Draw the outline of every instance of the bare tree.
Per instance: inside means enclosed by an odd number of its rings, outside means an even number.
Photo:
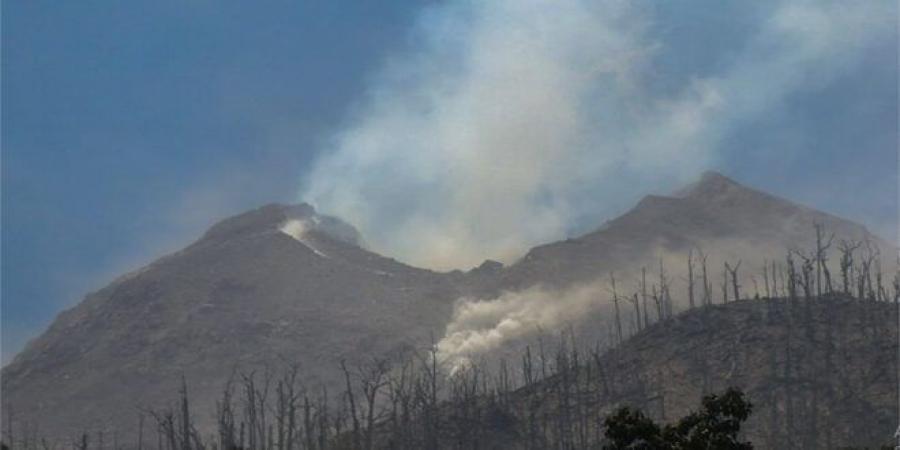
[[[235,374],[233,373],[227,380],[224,387],[221,400],[217,400],[217,426],[219,434],[219,446],[223,449],[231,449],[237,447],[237,440],[235,424],[235,415],[233,402],[234,388],[234,380]]]
[[[688,273],[687,278],[688,292],[689,308],[693,309],[695,307],[694,292],[694,283],[695,279],[694,275],[693,258],[693,248],[688,251],[687,266]]]
[[[297,411],[299,406],[300,392],[298,392],[297,385],[299,369],[296,364],[290,364],[278,381],[276,389],[276,406],[275,417],[277,433],[277,446],[278,450],[288,450],[293,448],[296,436],[297,426]]]
[[[610,272],[610,292],[612,293],[615,313],[616,337],[617,345],[622,343],[623,339],[621,322],[620,315],[619,301],[616,288],[616,282],[615,277],[613,272]]]
[[[742,262],[739,260],[735,266],[731,267],[727,261],[725,263],[725,267],[727,274],[731,276],[731,281],[733,292],[733,297],[735,301],[740,300],[739,286],[738,277],[738,271]]]
[[[340,364],[345,380],[345,395],[349,405],[350,418],[352,419],[352,429],[353,449],[358,450],[362,448],[362,434],[360,421],[358,415],[358,411],[350,371],[347,366],[345,360],[342,360]]]
[[[723,304],[728,303],[728,296],[729,298],[728,289],[728,265],[726,261],[723,268],[722,277],[722,281],[721,288],[723,299]]]
[[[673,311],[672,308],[669,281],[662,258],[660,258],[659,263],[660,295],[664,313],[666,318],[671,317]]]
[[[640,332],[642,328],[641,325],[641,311],[639,305],[639,301],[638,294],[635,292],[631,298],[635,311],[634,313],[635,319],[634,323],[635,325],[635,333]]]
[[[180,400],[181,414],[181,450],[191,450],[191,436],[193,428],[191,424],[191,418],[189,408],[187,385],[185,377],[182,373],[181,382]]]
[[[389,368],[388,360],[380,359],[374,359],[361,370],[360,380],[366,403],[366,425],[364,439],[364,449],[369,450],[373,449],[373,437],[376,421],[379,417],[376,411],[376,400],[382,389],[388,384],[387,375]]]
[[[853,275],[852,271],[854,266],[854,252],[861,246],[860,242],[842,240],[839,245],[838,248],[841,253],[840,264],[841,274],[842,278],[843,292],[849,296],[851,293],[851,280],[853,280]]]
[[[649,324],[649,316],[647,306],[648,294],[647,290],[646,273],[646,268],[642,266],[641,273],[641,277],[640,286],[642,305],[643,307],[644,323],[643,325],[645,329]]]
[[[833,243],[835,235],[832,233],[828,238],[826,243],[824,239],[824,225],[816,223],[814,226],[816,237],[816,292],[817,298],[821,298],[823,291],[823,277],[825,285],[825,292],[832,293],[831,277],[827,265],[827,252]]]
[[[663,318],[663,307],[661,295],[657,292],[657,288],[655,284],[651,286],[651,297],[654,302],[656,306],[657,312],[657,322],[661,321]]]
[[[708,276],[707,265],[707,260],[708,256],[701,251],[699,251],[700,255],[700,259],[702,268],[702,278],[704,295],[703,296],[703,301],[704,305],[712,305],[712,285],[710,280]]]

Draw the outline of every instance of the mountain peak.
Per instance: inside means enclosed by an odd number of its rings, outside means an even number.
[[[291,205],[272,203],[244,213],[226,218],[213,225],[204,235],[204,239],[227,239],[250,232],[256,232],[267,229],[276,229],[287,219],[312,217],[317,213],[311,205],[304,203]]]
[[[714,183],[725,183],[734,185],[738,185],[738,183],[720,172],[713,170],[706,170],[701,174],[699,183],[703,184]]]
[[[204,235],[204,239],[230,239],[238,236],[270,230],[280,230],[288,221],[298,221],[305,224],[305,229],[318,231],[333,239],[358,246],[363,245],[361,236],[353,226],[335,217],[319,214],[314,207],[306,203],[292,204],[286,204],[272,203],[244,213],[224,219],[211,227]]]
[[[726,194],[737,191],[749,189],[739,183],[717,171],[708,170],[702,173],[699,179],[677,191],[674,196],[680,198],[704,198],[719,197]]]

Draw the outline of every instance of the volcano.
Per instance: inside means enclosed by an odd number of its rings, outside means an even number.
[[[62,313],[2,371],[3,412],[22,423],[38,424],[43,435],[70,437],[85,430],[137,428],[137,407],[155,407],[177,391],[182,376],[189,382],[193,404],[212,408],[223,384],[238,367],[262,367],[286,360],[298,365],[309,385],[340,386],[339,362],[386,356],[429,346],[442,336],[459,297],[480,297],[486,301],[504,291],[524,289],[537,284],[561,287],[607,276],[609,272],[630,273],[695,250],[750,266],[768,258],[782,258],[786,249],[808,245],[814,238],[813,227],[818,224],[840,239],[865,240],[886,250],[895,248],[860,225],[742,185],[713,171],[670,196],[649,195],[625,214],[580,237],[538,246],[509,266],[490,261],[471,271],[438,272],[410,266],[365,249],[364,239],[349,223],[318,213],[310,205],[269,205],[220,221],[189,246],[119,278]]]

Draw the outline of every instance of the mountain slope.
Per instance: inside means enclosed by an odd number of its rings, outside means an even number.
[[[439,335],[449,315],[452,300],[460,294],[446,276],[400,264],[334,237],[333,228],[312,226],[302,233],[303,243],[279,229],[292,221],[310,223],[334,220],[317,216],[310,207],[271,205],[218,223],[197,242],[87,296],[81,304],[61,314],[50,328],[3,370],[3,400],[23,421],[40,419],[41,428],[52,434],[75,434],[82,429],[133,428],[136,415],[123,417],[120,410],[138,405],[156,405],[159,398],[168,398],[183,372],[194,387],[192,395],[202,404],[210,404],[235,365],[255,366],[281,358],[300,362],[311,384],[332,382],[334,369],[342,358],[354,360],[427,342],[431,334]]]
[[[2,370],[3,413],[14,411],[19,421],[37,423],[50,436],[70,436],[85,429],[134,429],[137,415],[122,414],[123,408],[155,406],[176,391],[182,373],[191,385],[193,402],[209,409],[235,366],[254,367],[280,360],[299,363],[309,385],[340,386],[339,360],[356,361],[424,345],[442,336],[453,312],[453,301],[463,296],[491,298],[504,290],[515,290],[538,284],[565,286],[654,265],[658,257],[681,259],[688,249],[699,246],[721,258],[746,258],[745,268],[754,263],[751,259],[780,257],[788,247],[810,242],[812,225],[819,222],[842,237],[880,241],[861,226],[742,186],[713,172],[672,197],[649,196],[623,216],[582,237],[537,247],[508,268],[491,261],[469,272],[438,273],[408,266],[363,249],[358,232],[338,219],[320,215],[307,205],[270,205],[219,222],[195,243],[117,280],[58,316],[51,327]]]
[[[595,231],[580,237],[536,247],[508,269],[499,281],[498,289],[520,289],[537,283],[559,287],[593,280],[612,271],[633,275],[643,267],[656,268],[660,258],[683,266],[689,250],[701,250],[710,255],[710,267],[720,268],[723,260],[744,260],[744,267],[759,267],[765,259],[782,258],[788,249],[810,247],[814,244],[814,225],[821,224],[828,233],[835,233],[836,239],[869,240],[888,254],[892,246],[870,233],[861,225],[744,186],[716,172],[705,172],[699,181],[680,190],[673,196],[650,195],[642,199],[634,208]]]
[[[822,298],[808,303],[801,299],[792,305],[786,300],[744,301],[691,311],[636,336],[616,351],[609,353],[604,361],[612,378],[610,382],[612,401],[640,406],[659,419],[670,420],[687,414],[703,395],[733,386],[741,387],[755,405],[754,413],[746,425],[745,434],[761,448],[819,448],[887,444],[897,424],[897,318],[896,305],[837,298]]]
[[[542,449],[557,448],[577,449],[602,448],[605,418],[622,405],[639,409],[658,423],[672,423],[698,409],[702,396],[722,392],[731,386],[741,389],[753,405],[751,417],[742,425],[742,440],[750,440],[759,449],[870,448],[890,446],[898,418],[898,327],[897,304],[853,299],[845,295],[812,298],[746,300],[692,309],[653,325],[613,349],[598,351],[564,342],[552,347],[545,364],[543,346],[512,360],[509,371],[492,376],[475,369],[460,374],[451,384],[456,388],[440,409],[440,448]],[[422,448],[429,434],[427,414],[399,428],[387,419],[377,448]],[[539,380],[509,391],[504,380],[518,375]]]

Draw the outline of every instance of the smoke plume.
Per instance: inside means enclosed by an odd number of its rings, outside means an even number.
[[[724,153],[721,143],[728,132],[741,124],[777,110],[794,92],[823,86],[857,62],[859,52],[890,33],[894,18],[891,2],[787,1],[759,2],[752,24],[729,52],[703,69],[673,64],[664,32],[666,17],[656,17],[653,2],[610,0],[507,0],[480,2],[457,0],[424,10],[418,20],[406,48],[394,54],[371,82],[368,93],[342,127],[332,137],[305,181],[301,196],[322,211],[342,218],[359,227],[372,249],[424,266],[440,269],[472,267],[486,257],[511,261],[532,245],[565,236],[585,220],[593,223],[622,209],[640,193],[666,189],[717,163]],[[670,82],[661,83],[658,74],[672,75]]]
[[[452,318],[445,335],[437,345],[438,358],[453,369],[468,363],[470,357],[486,354],[513,340],[527,337],[541,330],[557,329],[603,304],[609,303],[609,295],[602,283],[593,283],[562,290],[552,290],[539,286],[516,292],[505,292],[497,299],[486,301],[464,298],[457,301]]]

